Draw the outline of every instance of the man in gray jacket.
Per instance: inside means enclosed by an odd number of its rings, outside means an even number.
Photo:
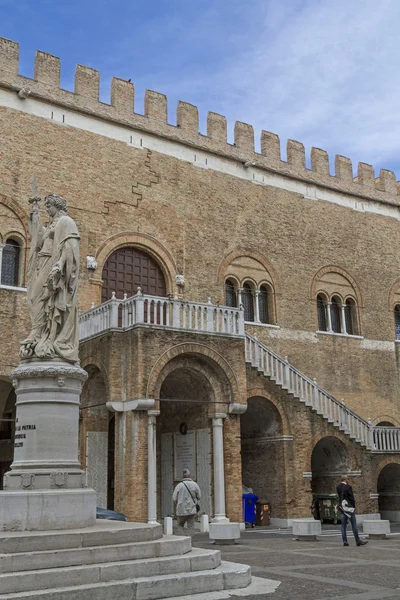
[[[198,513],[197,506],[201,497],[201,492],[197,483],[192,480],[188,469],[183,469],[183,481],[181,482],[175,487],[172,498],[176,508],[175,513],[176,511],[178,526],[181,530],[186,522],[188,530],[194,530],[197,511]]]

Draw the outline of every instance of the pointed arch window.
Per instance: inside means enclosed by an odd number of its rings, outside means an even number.
[[[226,306],[231,307],[237,307],[237,292],[235,282],[231,279],[227,279],[225,283],[225,302]]]
[[[341,319],[341,302],[339,298],[335,296],[331,301],[330,311],[331,317],[331,325],[333,333],[342,333],[341,324],[342,326]]]
[[[395,332],[396,340],[400,340],[400,305],[396,305],[394,310],[395,328]]]
[[[318,331],[328,331],[327,312],[327,301],[325,296],[321,294],[318,294],[317,299],[318,326]]]
[[[243,286],[241,294],[241,300],[244,310],[244,317],[245,321],[250,322],[254,322],[254,308],[253,293],[250,284],[246,282]]]
[[[1,284],[9,286],[18,286],[19,280],[20,249],[20,245],[15,239],[8,238],[2,252],[1,269]]]
[[[348,298],[345,303],[344,311],[345,315],[345,329],[347,334],[352,335],[357,335],[356,320],[356,307],[355,302],[352,298]]]
[[[261,323],[265,323],[267,324],[272,322],[271,317],[271,289],[265,285],[261,285],[258,295],[259,317]]]

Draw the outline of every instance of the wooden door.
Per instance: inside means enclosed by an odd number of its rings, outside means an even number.
[[[127,293],[128,297],[135,295],[138,287],[141,287],[143,293],[153,295],[165,297],[166,293],[166,286],[164,277],[160,267],[157,263],[150,255],[143,251],[133,247],[125,247],[117,250],[110,255],[104,266],[102,276],[103,281],[102,292],[102,302],[109,300],[115,291],[117,298],[123,298],[124,293]]]

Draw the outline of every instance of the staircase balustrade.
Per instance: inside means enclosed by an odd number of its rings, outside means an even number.
[[[303,374],[290,364],[287,359],[280,356],[260,342],[256,337],[246,333],[245,338],[245,351],[246,361],[283,389],[291,394],[342,431],[352,439],[375,452],[400,452],[400,428],[376,426],[360,417],[344,404],[336,399],[318,385],[316,379],[312,380]]]

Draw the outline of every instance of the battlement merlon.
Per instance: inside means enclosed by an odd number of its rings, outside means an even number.
[[[280,141],[276,133],[261,131],[261,153],[255,152],[253,126],[237,121],[234,130],[234,144],[227,143],[227,123],[225,117],[209,111],[207,121],[207,136],[199,133],[199,119],[197,107],[185,102],[179,102],[177,108],[177,125],[169,124],[167,118],[167,99],[165,95],[148,89],[145,94],[143,115],[134,112],[134,86],[130,82],[114,77],[111,84],[111,104],[99,101],[100,76],[97,70],[79,64],[76,69],[74,92],[60,89],[60,60],[56,57],[41,51],[36,52],[33,80],[18,74],[19,60],[19,43],[0,37],[0,86],[18,92],[22,89],[29,91],[31,97],[94,117],[177,142],[197,150],[202,150],[229,159],[292,178],[368,199],[400,205],[400,185],[393,172],[382,169],[376,179],[373,167],[364,163],[359,163],[355,178],[350,159],[338,155],[335,159],[335,175],[330,174],[328,154],[323,149],[311,148],[311,170],[306,167],[304,144],[294,140],[287,140],[287,161],[281,161]]]

